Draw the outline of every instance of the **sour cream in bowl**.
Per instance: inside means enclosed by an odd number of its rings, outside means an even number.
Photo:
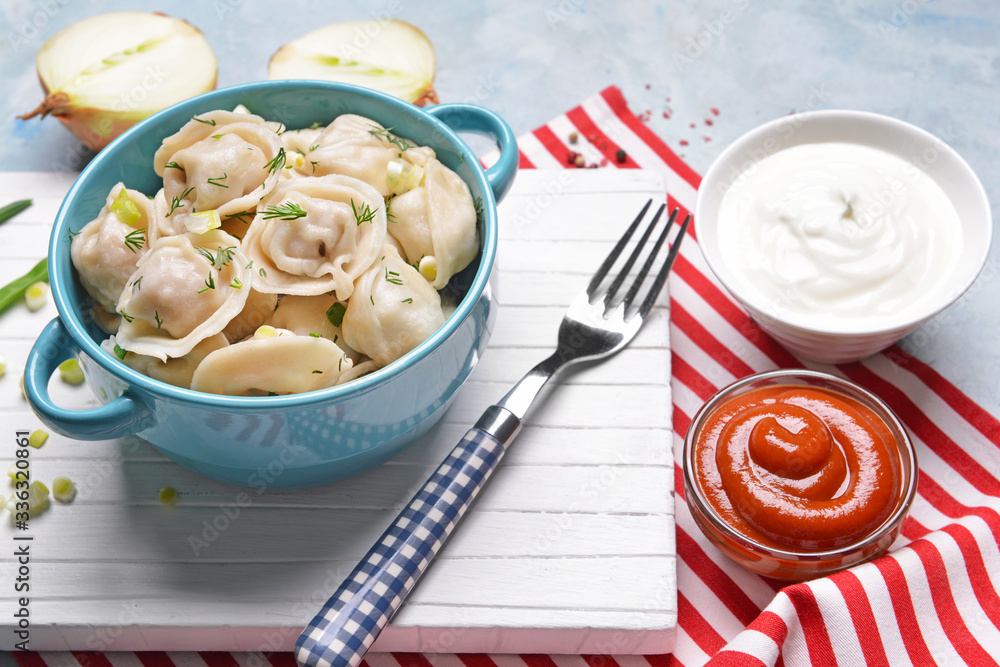
[[[819,111],[788,116],[756,128],[733,143],[713,163],[699,189],[695,218],[697,236],[708,265],[727,289],[764,329],[798,357],[837,364],[859,360],[887,347],[954,302],[972,284],[985,263],[992,232],[990,207],[978,178],[957,153],[938,138],[902,121],[871,113],[851,111]]]

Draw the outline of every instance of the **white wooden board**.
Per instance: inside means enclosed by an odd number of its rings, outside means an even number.
[[[59,474],[75,479],[80,491],[72,504],[55,504],[21,533],[5,517],[0,524],[0,648],[11,648],[17,603],[14,536],[30,535],[30,647],[37,650],[289,650],[302,627],[481,412],[551,350],[562,312],[647,198],[664,199],[662,177],[636,170],[523,171],[501,207],[499,314],[488,351],[449,412],[431,433],[382,467],[345,482],[301,491],[242,489],[205,479],[173,463],[137,437],[86,443],[53,434],[43,448],[32,451],[31,474],[46,483]],[[614,359],[567,376],[534,412],[498,471],[452,539],[374,647],[375,651],[660,654],[672,650],[676,620],[668,299],[665,293],[637,339]],[[35,205],[0,228],[0,285],[23,273],[45,254],[51,220],[72,180],[70,175],[1,173],[0,203],[33,196]],[[0,381],[0,470],[14,459],[14,431],[41,427],[19,392],[18,381],[33,338],[56,313],[51,303],[35,314],[20,305],[0,317],[0,350],[10,366]],[[97,406],[87,387],[68,387],[55,378],[50,385],[55,400],[69,407]],[[156,493],[168,484],[181,493],[176,507],[161,506]]]

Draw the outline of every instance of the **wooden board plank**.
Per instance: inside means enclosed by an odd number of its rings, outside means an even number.
[[[303,490],[243,489],[209,480],[176,465],[138,437],[86,443],[53,434],[43,448],[32,451],[32,471],[39,480],[67,474],[77,482],[80,493],[71,505],[56,504],[31,522],[33,648],[57,650],[288,650],[305,623],[484,408],[502,395],[526,370],[550,353],[562,312],[647,197],[664,198],[661,178],[636,170],[602,171],[522,172],[502,206],[497,324],[486,355],[441,423],[392,461],[359,477],[323,487]],[[424,579],[376,644],[376,650],[437,652],[662,653],[672,650],[676,619],[676,600],[668,298],[664,294],[638,338],[611,361],[583,368],[561,379],[535,411],[488,487]],[[0,229],[0,284],[24,272],[45,252],[49,224],[72,180],[64,174],[1,174],[0,202],[30,196],[36,205]],[[11,367],[0,379],[0,435],[12,441],[13,431],[40,427],[16,384],[34,336],[56,312],[51,303],[34,314],[19,304],[0,319],[0,348]],[[49,389],[58,404],[80,409],[99,405],[86,387],[70,387],[53,378]],[[0,648],[7,648],[16,596],[12,585],[0,585]],[[0,582],[12,582],[19,565],[1,548]],[[168,508],[157,502],[157,490],[167,484],[179,490],[179,504]],[[13,545],[14,526],[0,520],[0,540]],[[0,443],[0,467],[13,456],[13,445]]]

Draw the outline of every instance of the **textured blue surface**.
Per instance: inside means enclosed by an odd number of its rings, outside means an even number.
[[[1000,4],[992,0],[893,0],[831,3],[808,0],[760,0],[644,1],[544,0],[540,2],[429,0],[307,2],[288,0],[279,4],[256,0],[173,1],[165,10],[202,28],[220,59],[220,86],[264,78],[268,57],[281,45],[326,22],[371,18],[386,12],[419,26],[433,40],[438,56],[437,87],[443,102],[473,101],[499,112],[518,134],[534,129],[609,84],[619,85],[636,112],[649,112],[649,126],[701,173],[726,144],[755,125],[798,109],[841,108],[868,110],[895,116],[944,137],[971,165],[983,181],[992,202],[1000,201],[998,111],[1000,107]],[[0,170],[51,170],[78,167],[81,159],[75,140],[54,121],[22,123],[12,117],[35,106],[41,97],[32,62],[34,52],[59,28],[96,12],[135,8],[135,3],[72,0],[8,0],[0,4],[0,77],[7,86],[0,102]],[[904,346],[947,376],[991,411],[1000,413],[1000,279],[1000,254],[994,247],[983,276],[960,302],[904,340]]]

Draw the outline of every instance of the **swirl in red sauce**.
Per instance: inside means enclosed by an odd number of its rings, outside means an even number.
[[[696,479],[714,510],[736,531],[771,547],[798,549],[831,549],[854,543],[872,533],[892,514],[900,497],[902,485],[898,444],[887,426],[873,411],[843,394],[815,387],[785,385],[760,388],[730,399],[708,417],[696,440]]]

